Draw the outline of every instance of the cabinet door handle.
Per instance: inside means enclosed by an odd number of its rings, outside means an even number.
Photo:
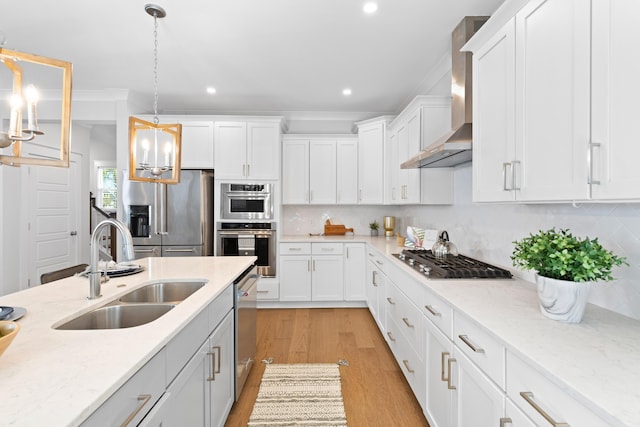
[[[121,427],[127,427],[147,403],[148,403],[152,396],[151,394],[142,394],[137,397],[137,401],[140,402],[138,406],[136,408],[125,420],[121,425]]]
[[[469,347],[475,352],[478,353],[485,353],[484,349],[477,346],[470,341],[467,335],[458,335],[459,338]]]
[[[393,300],[392,298],[388,297],[386,298],[389,304],[394,305],[396,304]]]
[[[268,294],[269,292],[270,291],[263,290],[259,290],[255,293],[260,294]]]
[[[249,177],[251,175],[250,170],[250,164],[247,164],[247,177]]]
[[[335,248],[328,248],[325,247],[321,248],[321,251],[326,252],[331,252],[335,250]]]
[[[373,271],[372,274],[372,282],[373,286],[375,286],[377,287],[378,285],[376,280],[377,276],[377,271]]]
[[[243,164],[242,167],[242,176],[246,176],[246,164]]]
[[[452,374],[452,364],[457,362],[458,361],[454,358],[449,358],[447,362],[448,369],[447,386],[449,390],[455,390],[457,387],[451,384]]]
[[[440,317],[441,317],[441,313],[434,309],[433,306],[429,305],[425,305],[425,309],[430,312],[433,316]]]
[[[534,394],[531,392],[520,392],[521,397],[530,405],[548,422],[554,427],[570,427],[569,423],[555,421],[534,399]]]
[[[312,271],[316,271],[316,262],[314,259],[312,262]]]
[[[395,342],[396,341],[391,332],[387,332],[387,334],[389,338],[392,342]]]
[[[590,185],[599,185],[601,182],[598,180],[594,180],[593,177],[594,173],[593,168],[594,164],[593,157],[593,150],[594,148],[598,148],[602,145],[599,143],[590,143],[588,149],[588,176],[587,183]]]
[[[346,250],[346,259],[347,259],[351,258],[349,256],[349,249],[351,248],[347,247]]]
[[[382,264],[384,263],[379,260],[374,261],[379,265],[384,265]]]
[[[503,191],[510,191],[511,189],[507,187],[507,168],[509,168],[511,167],[511,163],[509,162],[504,162],[502,165],[503,186]]]
[[[516,184],[517,180],[516,179],[517,174],[516,173],[516,165],[520,165],[521,162],[518,160],[513,160],[512,163],[512,188],[510,189],[515,190],[520,190],[520,189]]]
[[[309,192],[309,200],[310,202],[313,201],[313,192],[311,189]]]
[[[300,251],[303,249],[300,247],[291,247],[287,249],[290,251]]]
[[[500,418],[500,427],[505,427],[507,423],[508,424],[512,424],[512,419],[510,418]]]
[[[414,370],[410,368],[408,360],[404,359],[403,362],[403,363],[409,373],[415,373],[415,371]]]
[[[362,190],[359,190],[359,201],[362,201]]]
[[[446,382],[448,382],[448,376],[445,375],[445,359],[451,354],[448,352],[442,352],[441,355],[441,381]]]
[[[206,381],[215,381],[215,374],[220,374],[221,370],[221,346],[214,346],[213,351],[206,353],[212,356],[212,375]],[[215,356],[217,351],[217,357]]]
[[[407,317],[403,317],[402,319],[405,324],[410,328],[414,328],[414,324],[413,326],[409,321]]]

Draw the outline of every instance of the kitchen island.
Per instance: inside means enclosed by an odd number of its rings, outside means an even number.
[[[596,419],[583,422],[559,419],[573,425],[640,426],[640,390],[636,387],[640,382],[640,321],[588,304],[582,323],[570,324],[550,320],[540,313],[535,284],[518,278],[506,280],[478,279],[429,279],[393,256],[405,248],[397,246],[396,238],[360,236],[304,236],[288,235],[281,238],[280,242],[322,242],[365,243],[370,264],[379,264],[380,270],[368,284],[384,289],[380,299],[386,308],[378,311],[380,329],[392,350],[405,325],[402,319],[394,324],[392,314],[400,299],[405,299],[424,315],[424,321],[418,319],[414,330],[418,330],[422,321],[425,330],[437,331],[418,333],[415,338],[418,354],[423,347],[422,376],[415,381],[427,383],[427,388],[416,394],[430,423],[441,424],[429,404],[429,399],[439,390],[430,386],[442,384],[446,392],[464,397],[460,390],[465,384],[458,384],[458,391],[447,390],[447,382],[440,381],[441,369],[447,369],[446,357],[437,350],[434,373],[429,372],[429,347],[434,341],[426,343],[419,340],[446,334],[445,347],[451,352],[455,383],[465,380],[467,373],[478,368],[478,384],[485,384],[493,395],[499,418],[510,416],[509,405],[515,402],[531,418],[538,416],[520,394],[530,392],[529,387],[538,392],[535,396],[552,408],[547,411],[559,416],[572,405],[577,404],[581,413],[591,411]],[[476,353],[460,338],[468,329],[470,338],[487,345]],[[404,358],[397,357],[400,366],[412,386],[410,375],[403,365]],[[424,305],[438,309],[439,313],[433,316]],[[463,412],[461,399],[457,408],[459,415]],[[410,316],[409,304],[402,316]],[[433,307],[425,298],[435,298]],[[465,364],[463,371],[462,359],[473,361]],[[472,425],[458,419],[462,426]],[[457,425],[450,420],[443,425]],[[381,273],[385,275],[387,282],[381,280]],[[476,420],[476,425],[486,425]],[[419,391],[422,384],[413,389]],[[490,405],[489,399],[482,404]]]
[[[27,313],[19,322],[22,328],[12,344],[0,358],[0,371],[2,390],[0,401],[1,424],[15,426],[78,426],[86,419],[162,349],[224,291],[232,285],[234,279],[255,261],[255,257],[170,257],[166,258],[148,258],[136,261],[145,268],[144,272],[129,276],[113,278],[102,285],[102,297],[95,300],[88,300],[88,279],[84,277],[72,277],[0,297],[0,305],[26,308]],[[161,317],[147,324],[131,328],[104,330],[56,330],[55,327],[83,313],[105,304],[151,281],[197,279],[208,283]]]

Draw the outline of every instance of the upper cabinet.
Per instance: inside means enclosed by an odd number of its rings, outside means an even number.
[[[357,123],[358,131],[358,204],[384,204],[384,146],[388,123],[391,118],[385,117],[373,119]]]
[[[453,168],[400,169],[400,164],[404,162],[451,129],[451,104],[450,97],[428,96],[418,96],[407,106],[389,126],[387,138],[385,142],[385,197],[385,204],[453,204]]]
[[[475,202],[522,201],[620,200],[640,198],[640,169],[634,166],[635,155],[640,155],[640,147],[631,140],[631,123],[638,110],[630,94],[640,92],[640,85],[632,77],[640,73],[640,59],[628,54],[631,44],[640,34],[640,30],[631,24],[630,18],[640,7],[636,1],[595,0],[591,2],[576,0],[530,0],[514,14],[505,18],[506,10],[523,1],[513,0],[505,2],[488,23],[498,16],[503,22],[497,29],[495,25],[485,25],[465,47],[474,52],[473,66],[474,90],[473,193]]]
[[[182,127],[181,164],[181,168],[204,169],[213,169],[214,165],[214,129],[213,121],[184,121],[180,120]]]
[[[285,135],[283,139],[283,149],[282,200],[283,204],[357,204],[357,141],[356,137],[323,135]]]
[[[244,121],[216,121],[215,126],[215,139],[216,179],[234,179],[247,180],[280,179],[280,118],[272,119],[263,119],[265,120],[251,119]]]

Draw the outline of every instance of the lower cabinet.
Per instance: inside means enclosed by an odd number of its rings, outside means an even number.
[[[426,400],[421,403],[431,427],[445,427],[452,426],[454,390],[451,381],[450,375],[452,363],[453,345],[450,339],[443,334],[432,322],[426,320],[425,335],[426,350],[425,355],[426,377]]]
[[[385,335],[386,331],[385,324],[385,300],[386,295],[385,291],[387,278],[380,268],[382,266],[376,261],[380,261],[377,255],[368,250],[367,253],[368,259],[366,269],[366,289],[367,305],[382,334]]]
[[[366,301],[365,271],[365,244],[361,243],[348,243],[344,245],[344,299],[347,301]]]
[[[177,426],[223,426],[234,401],[234,383],[235,379],[234,366],[233,324],[234,314],[231,310],[221,323],[207,339],[171,384],[163,398],[142,422],[141,426],[160,426],[164,427]]]

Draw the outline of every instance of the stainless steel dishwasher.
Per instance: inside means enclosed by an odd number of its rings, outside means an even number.
[[[236,375],[235,398],[237,400],[243,388],[256,356],[256,342],[257,282],[261,276],[257,272],[257,267],[253,265],[247,269],[234,281],[235,299],[234,303],[235,319],[235,346],[236,368]]]

